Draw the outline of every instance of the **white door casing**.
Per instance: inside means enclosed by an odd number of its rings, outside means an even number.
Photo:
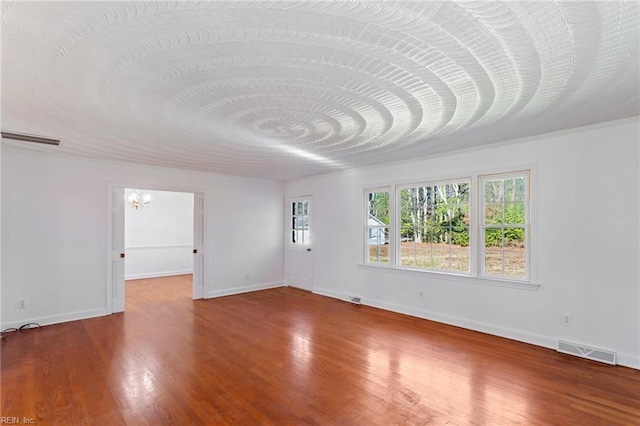
[[[291,286],[311,291],[313,287],[312,275],[313,271],[312,232],[312,209],[311,196],[288,198],[287,207],[288,221],[287,234],[289,262],[288,283]]]
[[[125,270],[124,266],[125,258],[124,242],[125,238],[125,187],[112,187],[110,196],[109,211],[110,209],[108,264],[107,291],[107,313],[123,312],[125,308]],[[193,265],[193,299],[204,299],[206,281],[204,256],[205,242],[205,231],[204,208],[205,202],[203,193],[194,193],[194,221],[193,248],[194,252]]]
[[[125,308],[124,285],[124,278],[125,274],[124,269],[125,254],[124,245],[124,188],[116,187],[112,188],[111,199],[111,224],[110,228],[111,234],[110,267],[111,311],[112,313],[123,312]]]
[[[204,272],[205,230],[205,225],[204,214],[205,210],[204,201],[204,195],[201,193],[194,193],[194,207],[193,212],[194,216],[193,255],[193,299],[202,299],[205,297],[204,281]]]

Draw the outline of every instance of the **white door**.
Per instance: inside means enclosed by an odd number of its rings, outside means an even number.
[[[125,255],[124,246],[124,188],[113,188],[111,196],[111,212],[112,216],[111,225],[110,275],[111,299],[111,313],[123,312],[125,308],[124,285],[124,260]]]
[[[203,299],[205,295],[204,286],[204,229],[204,195],[201,193],[194,193],[194,213],[193,262],[193,299]]]
[[[312,206],[310,197],[299,197],[288,199],[288,236],[289,266],[288,285],[307,290],[312,290],[313,286],[312,277],[312,269],[313,263],[311,221],[312,216],[311,211]]]

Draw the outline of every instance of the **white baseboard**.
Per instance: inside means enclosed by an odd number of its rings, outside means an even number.
[[[231,288],[220,290],[209,291],[205,297],[206,298],[213,298],[244,293],[274,288],[283,287],[284,283],[281,281],[276,282],[266,283],[261,284]]]
[[[630,354],[617,352],[616,355],[616,360],[617,364],[623,366],[640,370],[640,356],[634,356]]]
[[[411,307],[386,302],[362,297],[361,304],[381,309],[408,315],[437,322],[455,326],[526,343],[555,350],[557,346],[557,337],[550,337],[534,333],[526,332],[514,329],[466,319]],[[617,364],[636,369],[640,369],[640,357],[617,352]],[[317,294],[342,300],[346,300],[344,294],[333,290],[314,288],[313,292]]]
[[[131,274],[125,276],[125,280],[143,279],[150,278],[157,278],[161,277],[182,275],[194,273],[192,269],[188,269],[189,270],[165,271],[154,272],[139,274]]]
[[[190,243],[188,244],[176,244],[154,245],[149,245],[129,246],[125,246],[125,252],[130,251],[158,250],[177,249],[192,249],[194,244]]]
[[[410,307],[371,299],[363,298],[361,304],[385,310],[404,314],[437,322],[464,328],[552,349],[556,349],[557,339],[513,329],[441,314]],[[30,318],[6,322],[0,325],[0,330],[11,328],[17,328],[28,323],[37,323],[43,326],[109,315],[105,308],[100,308],[57,315]],[[206,298],[213,298],[286,286],[281,282],[273,282],[254,285],[212,291],[207,294]],[[617,364],[636,369],[640,369],[640,357],[625,353],[617,352]],[[312,293],[337,299],[344,300],[344,294],[332,290],[315,288]]]
[[[18,328],[23,325],[29,323],[36,323],[42,326],[55,324],[91,318],[109,315],[104,307],[98,309],[94,309],[47,316],[37,317],[11,321],[4,323],[0,326],[2,331],[9,328]]]
[[[367,299],[363,299],[363,303],[377,308],[388,310],[433,321],[501,337],[548,348],[555,349],[557,343],[557,339],[535,333],[525,332],[515,329],[467,319],[426,310],[400,305],[393,304],[382,301]]]
[[[345,300],[345,295],[342,293],[331,290],[324,289],[318,288],[313,288],[312,293],[320,295],[330,297],[342,300]]]

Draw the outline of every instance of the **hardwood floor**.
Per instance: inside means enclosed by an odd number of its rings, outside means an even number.
[[[2,416],[34,418],[37,425],[160,425],[266,424],[371,425],[640,425],[640,371],[590,362],[542,348],[380,310],[354,305],[287,287],[209,300],[191,301],[191,276],[127,282],[126,313],[11,333],[1,347]]]

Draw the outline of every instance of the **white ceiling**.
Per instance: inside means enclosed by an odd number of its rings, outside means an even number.
[[[115,2],[2,2],[2,129],[63,139],[60,147],[47,149],[87,156],[190,169],[280,179],[294,178],[478,146],[488,143],[640,115],[639,56],[640,2],[366,2],[343,1]]]

